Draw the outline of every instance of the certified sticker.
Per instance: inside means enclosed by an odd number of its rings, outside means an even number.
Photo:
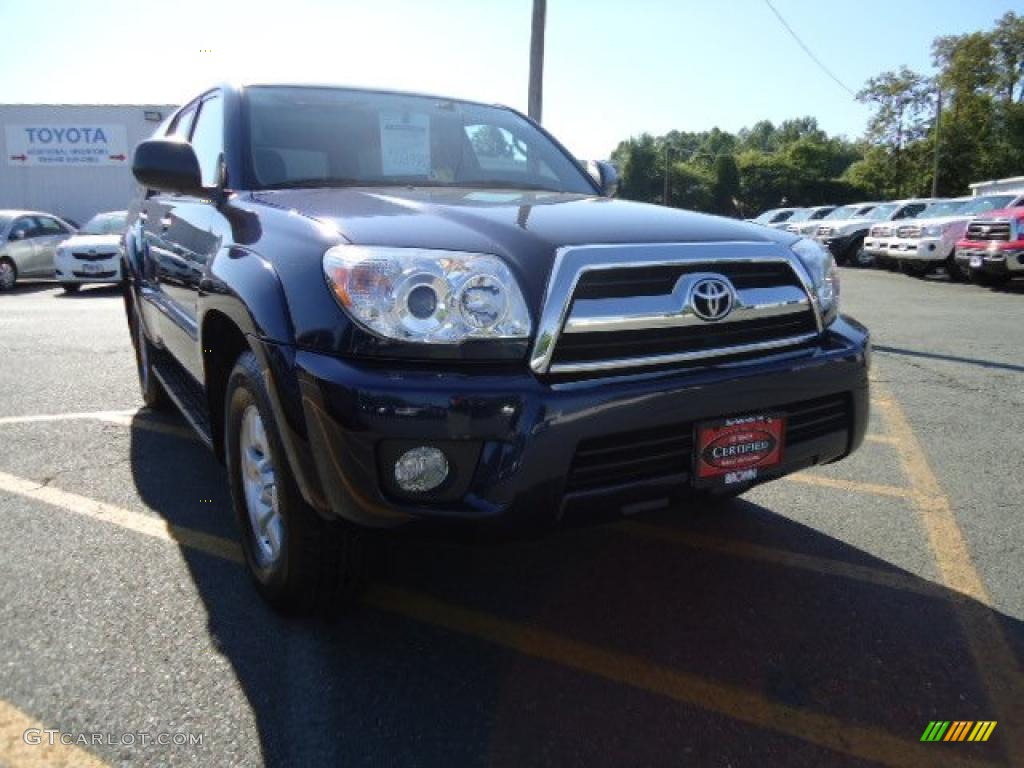
[[[699,485],[716,484],[734,484],[755,479],[759,470],[776,466],[781,462],[785,430],[785,418],[777,415],[759,415],[750,417],[723,420],[699,425],[697,431],[696,480]]]

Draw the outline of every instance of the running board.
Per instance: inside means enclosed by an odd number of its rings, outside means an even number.
[[[158,351],[151,359],[151,371],[163,386],[165,391],[200,438],[209,448],[213,449],[213,440],[204,390],[185,369],[166,352]]]

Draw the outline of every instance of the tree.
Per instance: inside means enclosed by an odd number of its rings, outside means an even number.
[[[1012,103],[1014,99],[1014,91],[1024,69],[1024,17],[1018,16],[1010,10],[998,20],[992,35],[992,42],[997,54],[997,66],[996,79],[1006,103]],[[1020,100],[1024,102],[1024,87],[1021,88]]]
[[[484,125],[477,129],[470,139],[475,152],[480,156],[505,158],[513,156],[513,148],[507,140],[504,132],[495,125]]]
[[[740,198],[741,184],[739,169],[733,154],[720,154],[715,158],[714,167],[714,178],[711,196],[711,212],[726,215],[734,215]]]

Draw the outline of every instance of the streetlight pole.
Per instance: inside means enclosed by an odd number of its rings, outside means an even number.
[[[528,111],[529,117],[539,123],[541,122],[543,85],[544,45],[546,14],[546,0],[533,0],[533,8],[531,30],[530,63],[529,76]]]
[[[669,204],[669,179],[670,171],[669,160],[671,148],[666,141],[664,152],[664,168],[663,191],[663,205],[668,206]]]

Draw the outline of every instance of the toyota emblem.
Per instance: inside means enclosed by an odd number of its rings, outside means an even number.
[[[690,294],[690,305],[694,313],[703,320],[710,322],[722,320],[730,314],[734,308],[736,297],[734,288],[725,277],[707,277],[699,280],[693,285]]]

